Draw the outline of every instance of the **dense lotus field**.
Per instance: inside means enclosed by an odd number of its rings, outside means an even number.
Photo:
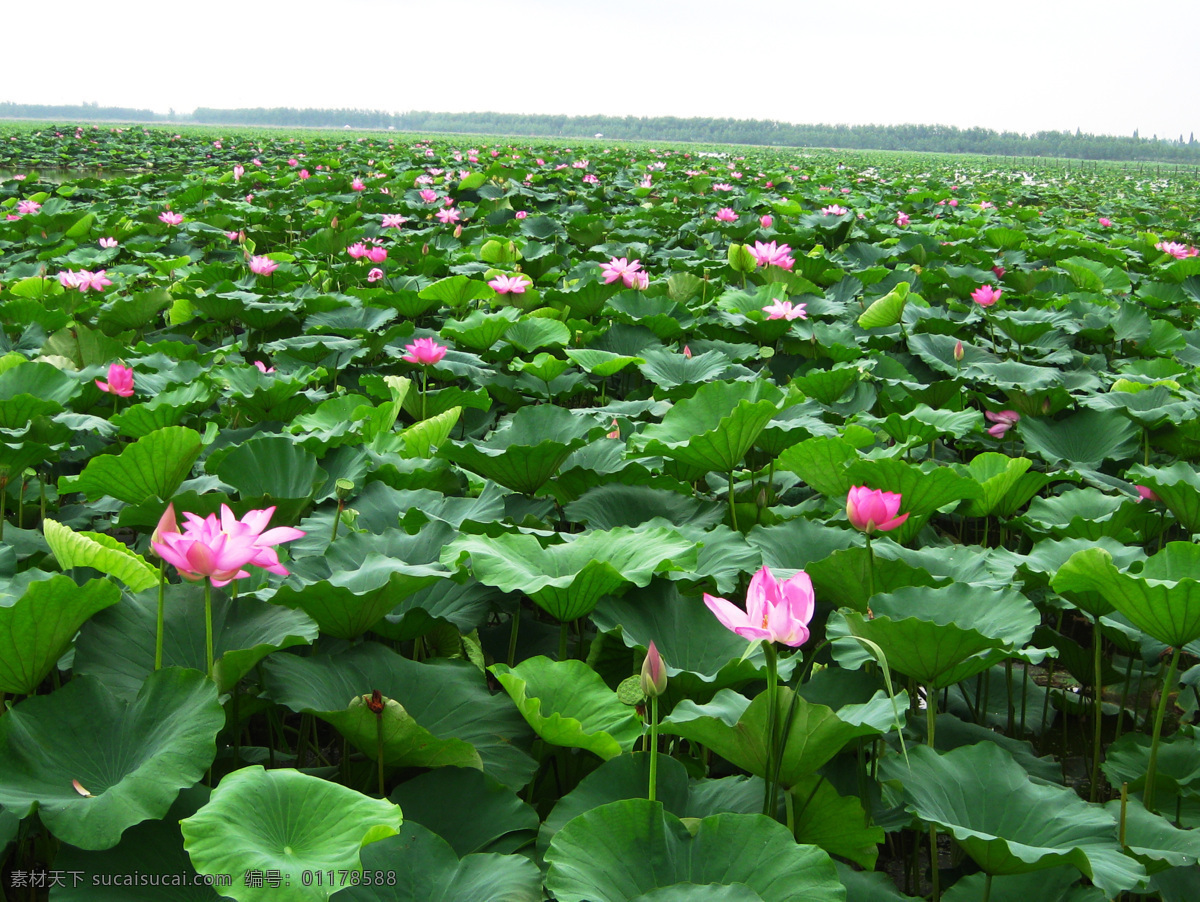
[[[0,878],[11,899],[532,902],[787,902],[1195,900],[1200,894],[1200,695],[1200,412],[1196,180],[989,170],[971,161],[814,153],[343,135],[189,133],[69,127],[0,131]]]

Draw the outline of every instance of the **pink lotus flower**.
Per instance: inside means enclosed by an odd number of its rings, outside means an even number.
[[[519,220],[527,218],[528,212],[524,210],[518,210],[514,215],[515,218]]]
[[[239,164],[235,164],[233,168],[233,176],[235,181],[239,181],[243,175],[245,170],[243,166]]]
[[[999,440],[1003,439],[1006,434],[1020,419],[1020,415],[1012,410],[1004,410],[997,413],[985,410],[985,417],[991,422],[995,424],[987,430],[988,434]]]
[[[299,165],[298,160],[294,158],[289,158],[287,161],[287,165],[294,168]]]
[[[365,244],[361,242],[357,242],[347,247],[347,254],[354,259],[361,259],[367,255],[367,248]]]
[[[370,262],[375,263],[382,263],[387,257],[387,248],[377,245],[372,245],[367,248],[365,255]]]
[[[377,267],[370,270],[367,278],[369,283],[373,283],[384,278],[385,275],[383,270]]]
[[[773,223],[773,217],[768,214],[760,216],[760,227],[763,229],[768,229],[772,227]]]
[[[63,288],[78,288],[80,283],[80,273],[69,271],[60,271],[56,277]]]
[[[690,349],[689,345],[685,344],[682,353],[685,359],[691,359],[693,355]]]
[[[108,369],[108,382],[97,379],[95,383],[101,391],[123,397],[131,397],[134,393],[134,371],[130,368],[114,362]]]
[[[850,210],[837,204],[832,204],[821,209],[821,213],[827,216],[831,215],[836,216],[846,215]]]
[[[106,249],[118,247],[118,240],[114,237],[103,237],[99,239],[98,243],[100,247]]]
[[[352,182],[351,185],[352,190],[357,191],[363,191],[367,188],[365,184],[360,177],[355,177]]]
[[[612,439],[621,439],[621,434],[618,421],[614,416],[611,425],[611,430],[606,433],[606,437]]]
[[[279,263],[264,256],[253,256],[249,263],[249,269],[254,273],[260,275],[270,275],[275,271]]]
[[[629,261],[625,258],[619,258],[613,257],[609,263],[601,264],[604,283],[609,284],[621,279],[628,289],[637,287],[644,288],[648,282],[648,276],[637,271],[641,270],[639,259]],[[643,284],[643,277],[647,281]]]
[[[998,279],[1002,279],[1007,271],[1004,266],[997,264],[992,269],[993,273],[997,276]]]
[[[438,220],[444,224],[455,223],[459,221],[460,215],[456,208],[450,207],[437,211],[435,215]]]
[[[733,190],[733,185],[726,183],[717,183],[712,186],[712,190],[715,192],[728,192]]]
[[[245,240],[245,235],[244,231],[232,231],[224,233],[230,241],[241,242]]]
[[[159,214],[158,219],[165,224],[173,226],[181,224],[184,218],[181,214],[168,210],[167,210]]]
[[[1153,490],[1146,486],[1137,484],[1136,489],[1139,496],[1139,502],[1141,501],[1160,502],[1162,499]]]
[[[774,265],[786,270],[791,270],[795,262],[791,255],[791,248],[788,244],[777,245],[774,241],[766,243],[756,241],[753,248],[747,247],[759,266]]]
[[[263,532],[276,508],[251,510],[239,521],[227,505],[222,504],[220,522],[214,513],[203,519],[192,513],[184,513],[187,524],[183,532],[162,532],[160,542],[152,542],[151,547],[162,560],[175,566],[181,577],[195,582],[208,577],[214,586],[223,586],[235,579],[250,576],[242,567],[254,565],[280,575],[289,575],[281,563],[273,546],[305,536],[303,531],[289,527],[280,527]]]
[[[111,280],[106,277],[106,270],[100,270],[93,273],[87,270],[78,272],[78,281],[77,288],[81,293],[89,290],[100,291],[113,284]]]
[[[407,221],[406,217],[399,214],[384,214],[382,218],[382,228],[394,228],[398,229],[402,227],[403,223]]]
[[[306,169],[301,169],[298,174],[298,177],[302,180],[306,180],[311,177],[309,171]]]
[[[885,532],[896,528],[905,522],[909,514],[897,515],[903,498],[901,494],[878,490],[872,490],[864,486],[851,487],[848,493],[846,510],[848,518],[853,526],[869,536],[877,531]]]
[[[956,199],[952,199],[948,201],[948,205],[951,207],[957,207],[958,205],[958,200]]]
[[[718,210],[714,218],[720,222],[735,222],[738,218],[737,213],[731,208],[726,207]]]
[[[995,208],[993,203],[986,201],[982,201],[980,204],[980,209],[982,210],[991,208]]]
[[[1182,243],[1174,242],[1160,242],[1155,245],[1156,249],[1169,255],[1177,259],[1183,259],[1190,256],[1195,256],[1198,251],[1194,248],[1190,248]]]
[[[640,674],[640,683],[643,694],[649,698],[657,697],[663,694],[667,687],[667,675],[664,662],[653,641],[651,641]]]
[[[767,314],[768,320],[784,319],[790,321],[797,319],[806,319],[806,303],[800,303],[793,306],[792,302],[787,300],[780,300],[762,308],[763,312]]]
[[[31,200],[21,200],[17,206],[17,212],[21,215],[26,215],[35,214],[39,212],[41,208],[41,203]]]
[[[585,173],[582,177],[582,181],[589,184],[595,184],[599,182],[599,178],[594,174],[589,172],[590,173]]]
[[[509,293],[520,294],[524,293],[529,283],[520,275],[501,275],[486,283],[499,294],[507,294]]]
[[[1105,217],[1098,217],[1098,224],[1102,227],[1107,228],[1112,226],[1112,222],[1109,218]]]
[[[989,307],[996,303],[1000,298],[1002,294],[1002,290],[995,289],[990,284],[986,284],[972,292],[971,296],[974,301],[982,307]]]
[[[267,366],[263,361],[256,360],[252,363],[261,373],[266,374],[274,373],[276,368]]]
[[[899,211],[896,216],[895,223],[897,226],[902,227],[907,226],[910,222],[910,217],[903,211]]]
[[[735,633],[752,641],[779,642],[796,648],[809,639],[808,625],[815,611],[815,598],[810,578],[802,570],[781,584],[765,565],[752,577],[747,593],[745,611],[725,599],[704,594],[704,602],[722,624]]]
[[[430,338],[421,338],[407,345],[405,349],[408,353],[401,358],[407,362],[425,365],[435,364],[444,357],[447,351],[445,346],[440,345]]]
[[[422,201],[427,204],[432,204],[438,201],[438,195],[434,190],[426,188],[420,191],[419,195]]]

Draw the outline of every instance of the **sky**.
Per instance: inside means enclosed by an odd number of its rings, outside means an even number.
[[[50,38],[6,41],[0,101],[77,104],[83,102],[189,113],[198,106],[228,108],[265,106],[608,115],[758,118],[797,123],[942,124],[1024,132],[1060,130],[1187,139],[1200,125],[1199,3],[1124,0],[824,0],[590,0],[337,0],[208,0],[204,3],[165,3],[159,0],[54,0],[53,17],[86,46],[56,49]]]

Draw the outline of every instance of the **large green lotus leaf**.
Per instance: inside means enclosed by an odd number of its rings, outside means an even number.
[[[282,648],[311,644],[319,635],[317,624],[302,611],[295,611],[246,596],[235,599],[220,589],[212,592],[212,606],[214,645],[214,676],[222,693],[228,692],[266,656]],[[151,590],[122,598],[120,603],[88,621],[76,642],[75,673],[87,673],[103,680],[109,689],[122,698],[134,698],[146,678],[154,669],[157,613],[157,591]],[[163,664],[206,670],[205,623],[203,613],[203,590],[199,584],[173,584],[165,587],[163,646]]]
[[[1079,891],[1080,872],[1072,867],[1056,867],[1028,873],[995,877],[990,888],[989,902],[1028,902],[1032,899],[1042,902],[1098,902],[1090,893],[1095,893],[1099,900],[1105,899],[1103,892],[1093,887],[1088,895],[1082,895]],[[984,896],[986,874],[981,872],[958,879],[942,896],[943,902],[979,902]],[[1076,887],[1076,892],[1071,892],[1072,887]]]
[[[895,787],[898,800],[914,815],[949,832],[984,871],[998,876],[1023,873],[1067,865],[1075,867],[1109,895],[1135,887],[1147,877],[1143,867],[1122,852],[1116,841],[1116,822],[1110,814],[1080,799],[1074,790],[1031,782],[1025,770],[1004,750],[987,742],[941,754],[923,745],[909,750],[908,764],[894,757],[880,763],[880,778]]]
[[[545,885],[560,902],[630,902],[652,891],[678,884],[746,885],[766,902],[789,902],[798,898],[813,902],[842,902],[845,893],[829,855],[815,846],[798,844],[784,825],[762,815],[720,813],[699,821],[694,836],[678,818],[666,812],[660,803],[639,799],[620,801],[601,806],[573,819],[556,834],[546,855],[549,866]]]
[[[107,849],[116,845],[125,829],[140,822],[164,816],[180,790],[198,783],[216,755],[216,736],[226,723],[215,685],[198,671],[170,668],[151,674],[134,700],[122,701],[94,677],[80,676],[50,695],[29,697],[0,718],[0,803],[17,814],[32,811],[35,804],[46,827],[63,841],[87,850]],[[91,795],[85,796],[75,789],[74,780]]]
[[[868,820],[858,797],[840,795],[824,777],[814,774],[804,778],[789,790],[793,798],[795,814],[795,833],[798,842],[816,845],[830,854],[851,860],[868,870],[874,870],[880,846],[886,838],[881,826],[866,826]]]
[[[55,666],[60,657],[66,652],[79,628],[95,614],[119,601],[121,592],[115,584],[103,579],[91,579],[81,586],[67,576],[61,574],[31,582],[14,601],[0,595],[0,661],[0,693],[31,695]]]
[[[608,483],[589,490],[576,500],[564,505],[564,513],[571,522],[585,524],[594,529],[610,529],[620,526],[634,527],[656,518],[662,518],[677,527],[690,524],[706,529],[720,523],[725,514],[724,506],[666,489],[645,485],[626,485],[619,483]]]
[[[820,561],[807,565],[806,571],[812,580],[817,599],[837,607],[848,607],[863,613],[867,611],[872,584],[876,593],[890,592],[903,587],[914,586],[932,587],[946,584],[949,580],[936,578],[923,569],[914,567],[901,560],[876,556],[873,562],[865,547],[858,546],[837,551]]]
[[[454,341],[456,345],[478,351],[489,351],[520,316],[520,311],[512,307],[507,307],[493,313],[488,313],[481,310],[474,310],[463,320],[447,320],[441,327],[440,334]]]
[[[203,881],[194,881],[195,872],[185,851],[178,821],[194,814],[210,798],[207,787],[198,786],[182,791],[163,819],[143,822],[128,829],[117,846],[103,851],[86,851],[64,844],[55,858],[55,867],[69,874],[63,884],[54,888],[54,899],[69,902],[208,902],[223,898]],[[156,882],[151,884],[148,875],[154,875]],[[76,881],[72,872],[77,872],[81,877]],[[139,885],[139,879],[146,879],[146,885]]]
[[[437,281],[421,290],[417,296],[423,299],[433,299],[451,307],[463,306],[470,301],[494,296],[494,292],[487,286],[486,282],[473,280],[464,275],[456,275]]]
[[[407,641],[430,632],[441,622],[449,623],[461,634],[465,635],[482,626],[504,597],[505,593],[472,580],[462,584],[449,580],[440,580],[430,586],[407,597],[372,628],[374,632],[397,641]]]
[[[389,797],[402,807],[408,824],[420,824],[440,836],[461,856],[478,852],[502,852],[515,851],[533,842],[540,824],[536,810],[521,800],[514,791],[481,771],[471,768],[445,767],[429,771],[403,783]]]
[[[1120,460],[1134,454],[1142,432],[1134,423],[1117,411],[1081,410],[1063,419],[1025,417],[1017,427],[1027,448],[1038,454],[1048,463],[1057,465],[1061,462],[1087,468],[1095,468],[1108,459]]]
[[[607,760],[580,781],[576,787],[560,798],[541,825],[537,840],[537,851],[543,858],[555,834],[574,818],[602,805],[627,799],[642,799],[647,797],[649,774],[649,753],[636,752]],[[695,816],[688,808],[689,796],[689,782],[686,767],[675,758],[660,753],[657,767],[656,798],[666,811],[678,817]],[[763,783],[756,780],[753,814],[762,808]],[[718,812],[710,811],[701,816]]]
[[[397,749],[420,731],[439,747],[412,745],[413,754],[432,757],[434,751],[446,750],[452,760],[441,760],[443,764],[462,766],[468,754],[464,744],[473,747],[485,771],[511,788],[525,785],[536,768],[535,762],[521,749],[530,734],[523,719],[507,700],[488,691],[483,675],[471,663],[446,661],[427,664],[412,661],[379,644],[366,642],[335,655],[300,656],[285,654],[273,656],[263,664],[268,696],[293,711],[312,713],[339,728],[354,729],[363,749],[373,758],[376,741],[374,719],[348,709],[351,702],[378,689],[387,698],[396,702],[413,722],[408,734],[397,734],[392,746]]]
[[[157,584],[159,580],[158,569],[150,565],[142,556],[111,536],[92,532],[75,532],[69,527],[48,518],[42,522],[45,539],[60,567],[67,569],[79,566],[86,566],[119,579],[135,592],[141,591]]]
[[[1047,533],[1056,538],[1082,538],[1098,540],[1104,537],[1120,537],[1128,534],[1128,525],[1137,514],[1146,510],[1128,498],[1105,493],[1095,487],[1068,489],[1060,495],[1034,499],[1021,522],[1035,532]]]
[[[1125,820],[1124,844],[1129,853],[1142,863],[1151,875],[1170,868],[1196,865],[1200,859],[1200,834],[1193,830],[1180,830],[1163,817],[1147,811],[1138,799],[1129,799],[1123,810],[1120,800],[1109,801],[1104,807],[1115,820]]]
[[[327,477],[320,468],[314,455],[285,436],[275,435],[261,435],[244,442],[219,459],[210,459],[208,466],[223,481],[236,488],[243,498],[300,499],[311,499]]]
[[[662,724],[661,731],[699,742],[737,766],[766,779],[768,723],[768,705],[765,691],[751,701],[731,690],[721,690],[708,705],[697,705],[690,701],[680,702]],[[850,741],[859,737],[887,732],[894,722],[895,712],[888,698],[879,692],[866,706],[854,706],[844,719],[831,708],[808,702],[802,697],[797,700],[779,772],[780,783],[785,789],[793,786],[827,762]],[[778,722],[783,723],[792,707],[793,692],[785,686],[778,693]],[[902,693],[897,699],[897,706],[907,704]]]
[[[674,405],[659,424],[651,424],[636,438],[640,454],[646,456],[662,456],[700,469],[728,473],[735,469],[766,425],[778,412],[782,394],[774,385],[761,380],[749,382],[713,382],[702,385],[693,396]]]
[[[188,475],[201,450],[200,434],[186,427],[172,426],[151,433],[124,448],[119,455],[101,455],[93,457],[77,477],[64,477],[60,481],[60,492],[79,491],[94,500],[107,495],[130,504],[139,504],[152,498],[169,499]]]
[[[823,521],[795,518],[782,523],[766,527],[754,526],[747,535],[747,541],[762,551],[763,562],[773,570],[796,570],[803,569],[813,562],[823,560],[838,551],[852,547],[861,540],[855,531],[834,527]]]
[[[684,354],[662,348],[656,348],[643,353],[644,362],[638,368],[649,381],[664,389],[673,389],[680,386],[706,383],[721,376],[730,366],[730,358],[716,349],[688,357]]]
[[[599,434],[600,425],[594,420],[573,414],[563,408],[551,405],[535,405],[521,408],[485,441],[467,442],[445,442],[438,448],[438,455],[515,491],[531,495],[548,481],[572,452],[586,444],[592,433]]]
[[[504,335],[505,340],[524,353],[528,353],[542,347],[564,347],[570,340],[571,332],[565,324],[556,320],[526,316],[507,330]]]
[[[1200,476],[1193,465],[1180,461],[1167,468],[1136,465],[1128,471],[1127,478],[1149,487],[1158,494],[1171,512],[1190,533],[1200,532]]]
[[[869,488],[902,494],[900,511],[909,513],[908,519],[888,535],[898,542],[903,543],[912,540],[934,513],[943,507],[965,499],[973,499],[980,496],[981,488],[972,478],[962,476],[947,467],[929,463],[919,466],[895,459],[857,460],[846,467],[846,474],[851,486],[864,485]]]
[[[992,515],[1006,500],[1007,496],[1020,494],[1020,489],[1029,483],[1023,483],[1022,479],[1033,462],[1026,458],[1012,458],[1004,454],[993,452],[983,452],[975,456],[967,466],[968,474],[980,485],[980,495],[972,500],[962,513],[969,517],[982,517]],[[1022,504],[1030,499],[1027,497],[1018,502]]]
[[[1144,429],[1154,429],[1169,423],[1178,425],[1197,416],[1194,404],[1180,400],[1168,387],[1159,385],[1135,392],[1123,391],[1111,391],[1105,394],[1094,394],[1082,398],[1080,403],[1089,409],[1118,411]]]
[[[815,369],[794,379],[792,384],[806,396],[814,399],[822,405],[831,406],[844,397],[851,387],[859,384],[863,374],[857,366],[844,366],[831,369]]]
[[[840,880],[847,890],[846,902],[919,902],[919,898],[901,894],[888,875],[880,872],[869,872],[855,869],[842,861],[835,861]]]
[[[871,599],[873,618],[855,611],[839,611],[829,619],[829,637],[836,638],[835,651],[843,666],[856,667],[872,657],[855,639],[869,639],[884,651],[889,668],[941,689],[981,672],[1029,642],[1041,619],[1034,605],[1013,589],[993,589],[962,583],[953,583],[942,588],[906,587]]]
[[[605,378],[615,375],[619,371],[632,364],[642,364],[646,362],[644,358],[633,356],[625,356],[598,349],[583,348],[579,349],[566,349],[565,353],[567,357],[582,369],[590,374]]]
[[[0,855],[5,854],[9,845],[17,836],[21,822],[20,816],[0,807]]]
[[[817,436],[795,444],[781,453],[777,463],[780,469],[796,473],[803,481],[822,494],[832,498],[844,497],[853,484],[846,472],[848,464],[858,459],[858,450],[846,439],[830,436]]]
[[[1159,792],[1177,794],[1189,798],[1200,798],[1200,737],[1194,732],[1182,731],[1160,742],[1158,753],[1156,783]],[[1108,747],[1102,767],[1107,778],[1114,788],[1119,790],[1122,784],[1128,783],[1131,792],[1139,792],[1143,789],[1148,768],[1151,741],[1149,736],[1141,733],[1126,733]]]
[[[955,411],[935,410],[924,404],[920,404],[906,414],[892,413],[879,426],[894,440],[901,443],[912,442],[916,444],[928,443],[942,437],[961,438],[980,429],[984,416],[976,410]]]
[[[359,871],[361,847],[399,833],[402,821],[401,809],[387,800],[374,799],[336,783],[303,774],[293,769],[268,770],[254,765],[226,775],[214,791],[208,803],[180,823],[185,848],[198,874],[233,876],[232,886],[222,887],[222,893],[242,902],[272,899],[299,902],[326,899],[340,887],[327,881],[314,881],[306,887],[303,874],[344,870]],[[248,872],[261,872],[278,870],[284,885],[275,888],[269,881],[257,881],[262,885],[251,885]]]
[[[874,301],[858,318],[858,324],[860,328],[869,329],[894,326],[900,322],[911,285],[907,282],[900,282],[891,291]]]
[[[563,535],[568,541],[544,548],[535,536],[507,533],[497,536],[463,536],[448,545],[441,557],[446,566],[460,567],[464,558],[470,557],[472,574],[480,582],[510,592],[522,591],[549,613],[563,621],[576,619],[590,612],[602,597],[629,585],[646,586],[655,572],[693,569],[697,560],[697,546],[671,529],[660,527],[634,529],[620,527],[610,530],[594,530],[574,536]]]
[[[763,902],[763,897],[744,884],[719,885],[715,884],[700,885],[688,882],[681,882],[670,886],[654,889],[635,898],[630,902]]]
[[[524,718],[541,738],[551,744],[587,750],[606,760],[630,751],[643,732],[643,725],[630,706],[623,704],[598,674],[585,663],[577,660],[554,661],[538,655],[510,668],[503,664],[494,664],[489,668],[511,697]]]
[[[83,390],[81,383],[60,368],[49,363],[39,362],[24,362],[0,373],[0,400],[8,400],[23,394],[65,405]]]
[[[1140,573],[1136,575],[1119,571],[1108,552],[1101,548],[1086,549],[1073,554],[1059,570],[1051,582],[1056,591],[1097,591],[1111,605],[1145,633],[1169,646],[1182,647],[1200,637],[1200,546],[1185,542],[1172,542],[1144,562]]]
[[[367,846],[362,853],[363,870],[374,877],[372,883],[363,882],[337,893],[336,899],[347,902],[539,902],[543,898],[541,873],[536,864],[521,855],[469,854],[461,859],[446,841],[420,824],[407,819],[398,834]]]

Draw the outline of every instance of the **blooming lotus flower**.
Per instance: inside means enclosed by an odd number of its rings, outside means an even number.
[[[118,240],[114,237],[101,237],[98,242],[101,248],[114,248],[118,246]]]
[[[251,272],[261,275],[269,275],[273,273],[278,266],[278,262],[272,260],[264,256],[255,256],[250,259],[249,266]]]
[[[719,183],[712,185],[712,190],[715,192],[728,192],[733,190],[733,185],[726,183]]]
[[[355,177],[352,182],[351,185],[352,190],[357,191],[363,191],[367,188],[365,184],[360,177]]]
[[[725,599],[704,594],[704,602],[722,624],[735,633],[752,641],[780,642],[788,646],[797,647],[809,639],[808,625],[815,611],[815,598],[810,578],[803,570],[781,584],[765,565],[752,577],[747,593],[745,611]]]
[[[869,536],[877,531],[889,531],[901,525],[908,518],[909,513],[897,516],[902,499],[901,494],[878,490],[872,490],[864,486],[851,487],[848,493],[846,510],[848,518],[853,526]]]
[[[990,284],[986,284],[972,292],[971,296],[974,301],[982,307],[989,307],[996,303],[1001,297],[1002,291],[994,288]]]
[[[370,262],[377,263],[382,263],[386,258],[388,253],[386,248],[379,245],[373,245],[368,247],[365,255]]]
[[[356,242],[348,247],[347,250],[348,255],[355,259],[361,259],[367,255],[367,248],[365,244],[361,242]]]
[[[844,215],[850,211],[846,208],[837,204],[832,204],[821,209],[821,213],[828,216],[830,215],[837,216]]]
[[[399,214],[384,214],[382,218],[382,228],[401,228],[403,223],[407,221],[406,217]]]
[[[123,397],[131,397],[134,393],[134,371],[130,368],[118,363],[112,363],[108,370],[108,378],[107,382],[98,379],[94,382],[101,391]]]
[[[306,180],[311,177],[309,171],[306,169],[301,169],[298,174],[298,177],[302,180]]]
[[[63,288],[78,288],[80,281],[80,273],[69,271],[60,271],[56,276]]]
[[[256,360],[252,363],[261,373],[266,374],[275,373],[275,367],[268,367],[263,361]]]
[[[997,413],[985,410],[985,417],[991,422],[995,424],[986,431],[998,440],[1003,439],[1009,429],[1013,427],[1019,420],[1020,416],[1017,412],[1010,410],[1004,410]]]
[[[158,219],[165,224],[173,226],[181,224],[184,218],[181,214],[168,210],[167,210],[159,214]]]
[[[430,338],[421,338],[407,345],[405,349],[408,353],[403,355],[402,359],[409,362],[424,365],[436,363],[444,357],[447,351],[445,346],[440,345]]]
[[[1004,277],[1006,270],[1004,266],[997,264],[992,269],[993,273],[1000,279]]]
[[[1109,218],[1105,217],[1098,217],[1098,224],[1102,227],[1107,228],[1112,226],[1112,222]]]
[[[509,276],[507,275],[501,275],[486,283],[491,287],[499,294],[507,294],[509,293],[520,294],[524,293],[528,284],[522,276],[518,275]]]
[[[444,224],[455,223],[459,221],[459,213],[454,207],[449,207],[438,211],[435,215],[438,220]]]
[[[385,275],[383,270],[377,267],[370,269],[367,279],[370,284],[384,278]]]
[[[434,190],[426,188],[420,191],[419,195],[422,201],[427,204],[432,204],[436,202],[438,198],[437,194]]]
[[[106,277],[106,270],[100,270],[95,272],[85,271],[79,273],[79,279],[77,288],[81,292],[85,292],[89,290],[100,291],[113,284],[111,280]]]
[[[610,284],[620,279],[628,288],[641,287],[641,278],[637,272],[641,269],[639,259],[629,261],[625,258],[619,258],[613,257],[609,263],[601,264],[604,283]]]
[[[718,221],[723,222],[735,222],[738,218],[737,213],[731,208],[725,207],[720,209],[719,209],[714,218]]]
[[[910,217],[903,211],[899,211],[896,216],[895,223],[897,226],[902,227],[907,226],[910,222]]]
[[[239,164],[235,164],[233,168],[233,176],[235,181],[239,181],[243,175],[245,170],[243,166]]]
[[[790,321],[797,319],[806,319],[806,303],[801,303],[794,305],[789,300],[782,300],[761,308],[767,315],[768,320],[784,319]]]
[[[1158,502],[1162,500],[1153,490],[1146,486],[1137,484],[1136,489],[1139,496],[1139,502],[1142,501]]]
[[[42,205],[38,202],[31,200],[23,200],[18,203],[17,208],[18,214],[23,215],[35,214],[40,211]]]
[[[1155,246],[1156,249],[1178,259],[1182,259],[1196,254],[1196,249],[1177,242],[1158,242]]]
[[[184,513],[187,524],[183,532],[165,532],[150,546],[161,559],[175,566],[181,577],[193,581],[208,578],[214,586],[223,586],[235,579],[250,575],[242,568],[253,565],[280,575],[288,575],[273,546],[305,536],[303,531],[289,527],[281,527],[264,531],[276,507],[250,511],[239,521],[226,504],[222,504],[220,521],[214,513],[203,519],[192,513]]]
[[[756,241],[752,249],[747,244],[747,249],[756,260],[757,265],[762,266],[774,265],[786,270],[791,270],[795,262],[791,255],[790,245],[784,244],[777,246],[775,241],[767,243]]]

